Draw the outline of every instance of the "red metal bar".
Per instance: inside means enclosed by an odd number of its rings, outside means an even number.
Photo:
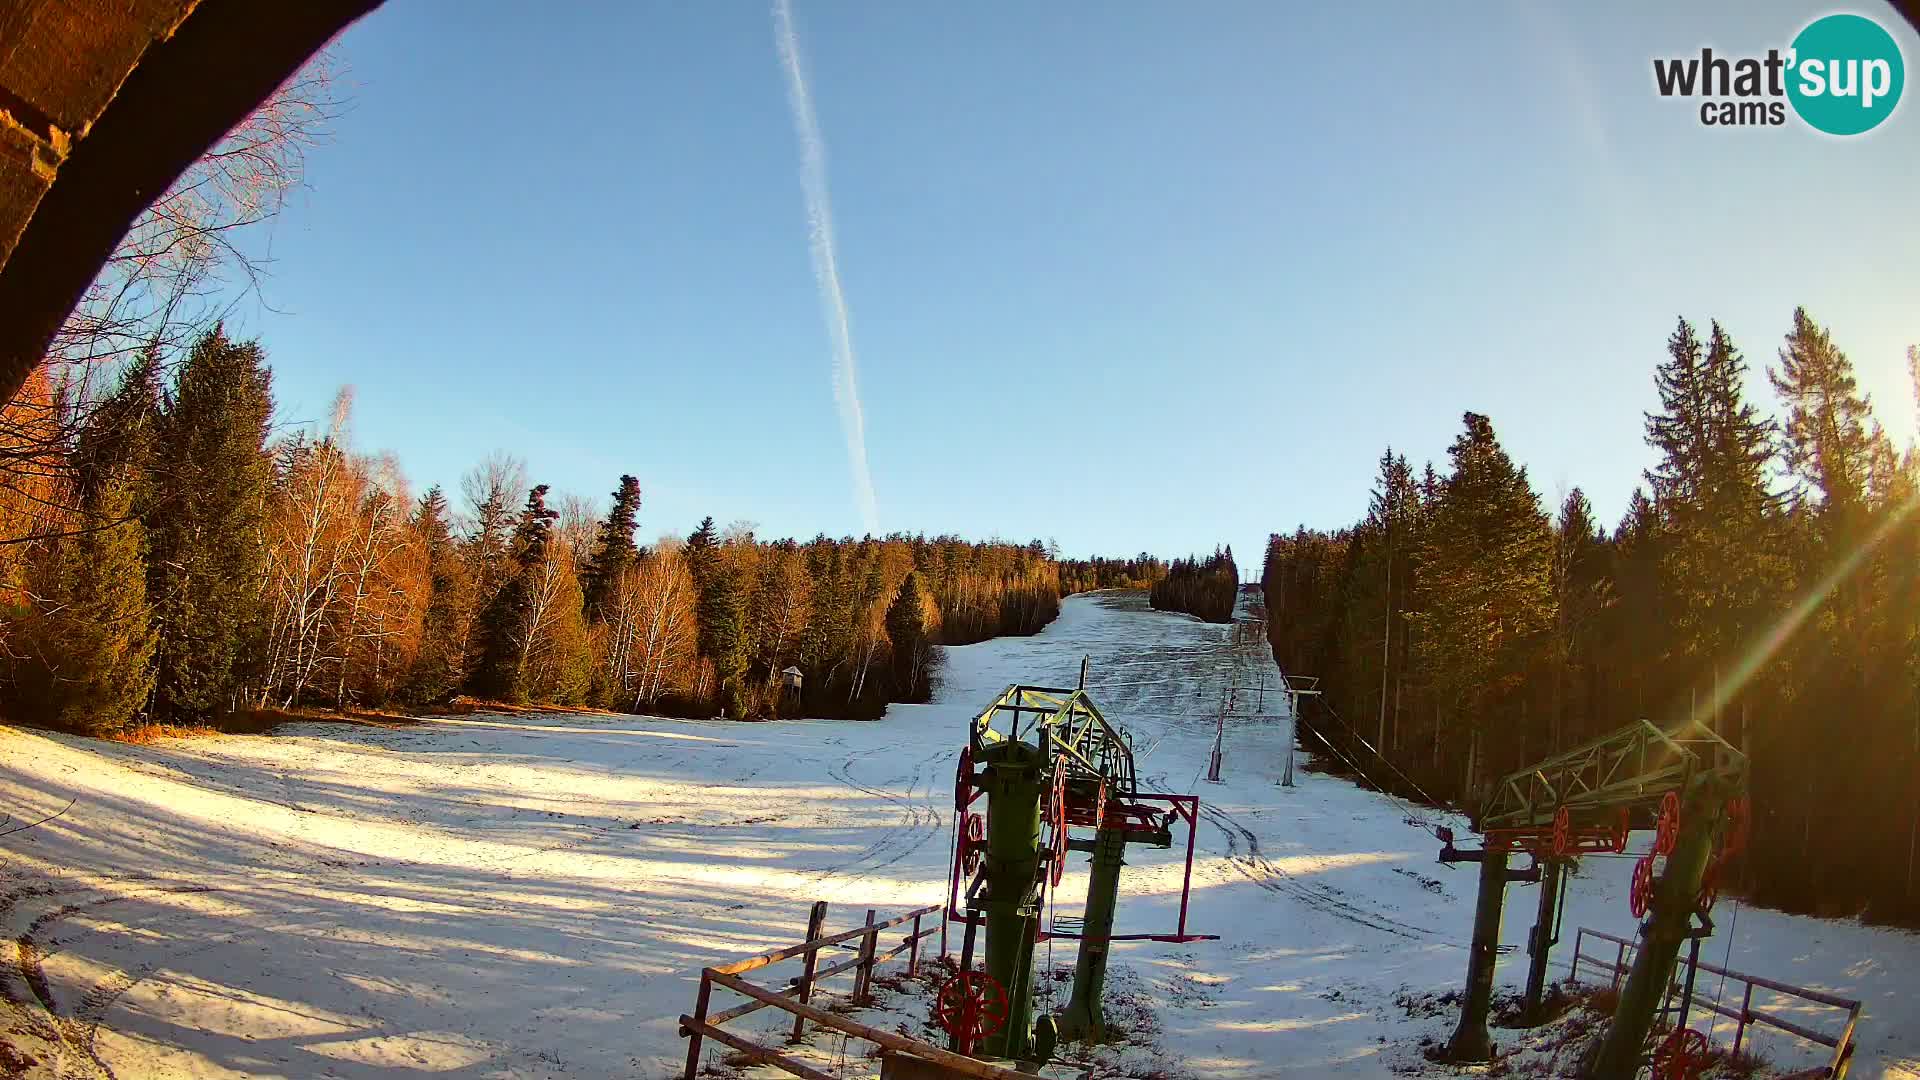
[[[1115,941],[1153,941],[1173,943],[1183,943],[1202,940],[1219,940],[1221,935],[1209,934],[1169,934],[1136,933],[1132,934],[1117,934],[1094,938],[1090,940],[1110,942]],[[1067,940],[1087,940],[1086,936],[1075,932],[1053,932],[1041,931],[1037,938],[1038,942],[1056,938]]]
[[[1193,796],[1188,819],[1189,837],[1186,854],[1186,861],[1177,927],[1177,932],[1183,937],[1186,933],[1186,923],[1188,911],[1195,842],[1197,831],[1198,798]],[[1176,800],[1173,804],[1178,814],[1181,803]]]

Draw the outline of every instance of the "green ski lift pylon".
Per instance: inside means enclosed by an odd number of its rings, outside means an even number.
[[[1709,851],[1723,806],[1746,791],[1747,757],[1697,720],[1666,732],[1643,720],[1497,781],[1472,822],[1485,841],[1480,851],[1457,851],[1450,833],[1442,829],[1442,862],[1481,861],[1480,892],[1461,1018],[1444,1056],[1459,1063],[1488,1060],[1493,1052],[1487,1025],[1504,890],[1511,880],[1540,880],[1544,892],[1530,939],[1526,1013],[1537,1017],[1558,907],[1565,865],[1583,853],[1623,852],[1629,831],[1660,826],[1671,856],[1659,883],[1652,917],[1642,929],[1643,945],[1614,1015],[1605,1046],[1588,1075],[1596,1080],[1627,1080],[1633,1070],[1619,1071],[1625,1055],[1637,1059],[1692,914],[1699,905],[1707,860],[1695,851]],[[1517,850],[1533,855],[1533,866],[1523,873],[1506,870],[1508,854]],[[1644,874],[1651,885],[1651,855]]]
[[[1111,941],[1134,939],[1189,941],[1213,935],[1188,935],[1185,927],[1198,797],[1138,792],[1130,741],[1110,724],[1083,690],[1012,685],[971,722],[956,781],[955,850],[948,918],[986,932],[986,973],[1007,995],[1005,1026],[984,1040],[980,1052],[1018,1060],[1046,1060],[1057,1032],[1075,1038],[1101,1033],[1104,1026],[1099,1001]],[[1112,934],[1124,850],[1129,843],[1170,848],[1176,820],[1188,826],[1187,864],[1178,924],[1173,934]],[[1052,937],[1077,938],[1081,941],[1070,1002],[1061,1016],[1032,1021],[1034,945]],[[1049,890],[1060,883],[1068,851],[1092,851],[1095,857],[1085,916],[1077,932],[1040,924]],[[963,951],[963,966],[970,962],[971,949]]]

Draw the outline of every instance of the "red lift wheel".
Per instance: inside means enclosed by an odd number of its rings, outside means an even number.
[[[964,813],[972,801],[973,779],[973,766],[970,746],[963,746],[960,756],[956,773],[955,804],[957,812]]]
[[[1612,851],[1617,854],[1625,852],[1630,832],[1630,815],[1627,808],[1622,807],[1619,812],[1617,824],[1612,835]]]
[[[1709,1041],[1706,1035],[1695,1029],[1683,1028],[1674,1030],[1655,1051],[1653,1072],[1654,1080],[1693,1080],[1708,1065]]]
[[[1744,851],[1750,839],[1752,822],[1750,800],[1743,795],[1729,800],[1726,809],[1727,822],[1723,848],[1723,857],[1732,857]]]
[[[1572,845],[1572,831],[1569,808],[1562,806],[1557,811],[1553,819],[1551,839],[1553,852],[1557,855],[1566,855]]]
[[[960,842],[962,869],[965,876],[971,878],[978,870],[983,857],[984,843],[984,820],[978,812],[966,815],[965,826]]]
[[[1630,911],[1636,919],[1645,917],[1650,907],[1654,891],[1653,856],[1649,854],[1636,861],[1631,881],[1629,900]]]
[[[959,1040],[963,1053],[971,1053],[975,1041],[1000,1030],[1005,1022],[1008,1004],[1004,988],[985,971],[975,970],[957,973],[939,987],[934,1004],[934,1017],[942,1028]]]
[[[1722,861],[1716,859],[1709,863],[1703,874],[1700,886],[1696,896],[1696,911],[1704,916],[1709,913],[1717,900]]]
[[[1680,801],[1676,793],[1668,792],[1662,799],[1659,816],[1657,820],[1654,853],[1663,856],[1671,854],[1677,842],[1680,825]]]
[[[1098,791],[1098,801],[1095,812],[1094,827],[1096,831],[1104,828],[1104,820],[1107,812],[1108,794],[1108,786],[1107,781],[1103,776]]]
[[[1068,846],[1066,805],[1067,773],[1066,761],[1063,757],[1057,764],[1048,815],[1052,825],[1051,864],[1049,871],[1049,885],[1058,886],[1063,878]]]

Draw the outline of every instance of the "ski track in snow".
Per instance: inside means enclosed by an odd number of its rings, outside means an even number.
[[[1436,843],[1388,799],[1309,771],[1284,789],[1285,721],[1229,720],[1224,783],[1201,781],[1223,688],[1279,678],[1262,644],[1183,616],[1149,612],[1137,593],[1072,597],[1042,634],[953,649],[936,702],[893,707],[883,722],[714,723],[611,716],[477,716],[389,728],[296,723],[275,734],[123,746],[41,733],[0,730],[0,799],[17,820],[38,817],[77,797],[73,811],[0,847],[0,1010],[12,1030],[50,1048],[59,1077],[662,1077],[677,1074],[684,1049],[675,1018],[691,1005],[699,968],[798,940],[813,899],[830,901],[829,929],[941,900],[948,870],[953,772],[965,723],[1009,682],[1072,685],[1087,654],[1094,697],[1133,736],[1149,787],[1202,796],[1189,927],[1220,941],[1116,944],[1111,984],[1155,1007],[1157,1032],[1135,1065],[1189,1075],[1386,1077],[1421,1071],[1417,1040],[1446,1035],[1452,1016],[1410,1019],[1392,998],[1456,989],[1463,977],[1476,877],[1435,865]],[[1920,1077],[1920,936],[1730,905],[1702,955],[1735,968],[1866,999],[1855,1077]],[[1183,835],[1172,852],[1130,850],[1117,931],[1170,931],[1178,909]],[[1564,977],[1576,926],[1631,934],[1625,899],[1631,859],[1591,858],[1572,881],[1556,972]],[[1503,941],[1523,941],[1538,894],[1517,885],[1508,894]],[[1784,1035],[1761,1033],[1758,1047],[1781,1062],[1814,1062],[1813,1050]],[[1061,914],[1076,914],[1087,883],[1082,857],[1057,893]],[[1828,1027],[1833,1017],[1757,995],[1754,1004]],[[1525,978],[1525,950],[1512,950],[1498,972],[1508,987]],[[925,1013],[885,1003],[867,1019],[889,1026]],[[785,1027],[771,1011],[739,1022],[745,1034]],[[833,1066],[832,1040],[799,1052]],[[1052,964],[1071,965],[1072,943],[1060,941]]]

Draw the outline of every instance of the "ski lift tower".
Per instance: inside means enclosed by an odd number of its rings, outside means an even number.
[[[956,1052],[973,1053],[977,1049],[1012,1060],[1046,1061],[1058,1037],[1095,1037],[1105,1030],[1100,1000],[1110,944],[1122,940],[1193,941],[1216,936],[1187,933],[1186,921],[1199,802],[1196,796],[1139,791],[1130,737],[1110,724],[1083,690],[1017,685],[1009,687],[970,723],[956,778],[955,848],[946,918],[965,923],[960,971],[941,991],[941,1001],[954,1000],[951,1016],[993,1016],[991,1027],[950,1027]],[[1129,844],[1171,848],[1175,823],[1186,825],[1186,859],[1178,921],[1172,933],[1113,934],[1123,853]],[[1080,941],[1070,1000],[1060,1014],[1033,1021],[1033,946],[1054,937]],[[1061,883],[1069,850],[1092,853],[1091,876],[1083,918],[1043,921],[1050,890]],[[976,929],[985,927],[985,971],[972,971]]]
[[[1317,689],[1318,677],[1282,674],[1286,684],[1283,692],[1288,695],[1290,728],[1284,769],[1281,786],[1294,787],[1294,764],[1297,745],[1300,713],[1300,698],[1304,696],[1316,696],[1323,693]],[[1305,688],[1295,687],[1296,680],[1307,684]]]
[[[1487,1061],[1493,1053],[1487,1025],[1505,890],[1510,881],[1539,881],[1542,891],[1529,946],[1528,1013],[1537,1012],[1559,905],[1562,872],[1580,854],[1624,851],[1632,829],[1654,829],[1654,850],[1636,863],[1629,908],[1642,922],[1640,945],[1605,1038],[1587,1075],[1590,1080],[1630,1080],[1642,1063],[1642,1049],[1676,964],[1680,944],[1712,934],[1711,910],[1725,863],[1743,849],[1748,832],[1747,757],[1704,725],[1692,720],[1666,732],[1643,720],[1498,780],[1473,820],[1484,841],[1480,850],[1457,850],[1450,830],[1439,829],[1442,862],[1480,862],[1481,878],[1461,1018],[1445,1052],[1455,1063]],[[1508,858],[1516,850],[1532,856],[1532,867],[1510,872]]]

